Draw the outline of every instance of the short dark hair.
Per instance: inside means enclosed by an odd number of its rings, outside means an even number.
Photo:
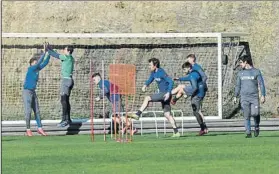
[[[73,46],[69,46],[71,45],[67,46],[66,45],[67,51],[71,54],[72,54],[74,50]]]
[[[31,65],[34,61],[38,61],[36,57],[32,57],[29,61],[30,67]]]
[[[155,67],[156,66],[158,68],[160,68],[160,63],[159,59],[155,58],[152,58],[148,60],[149,64],[151,61]]]
[[[252,65],[252,61],[251,57],[247,55],[242,55],[244,56],[239,57],[239,61],[245,62],[245,61],[250,65]]]
[[[182,65],[182,69],[187,68],[192,68],[192,66],[188,61],[186,62]]]
[[[92,78],[99,76],[101,79],[101,77],[100,73],[94,73],[92,76]]]
[[[194,63],[196,61],[196,57],[195,54],[190,54],[186,57],[189,58],[190,58],[190,57],[194,59]]]

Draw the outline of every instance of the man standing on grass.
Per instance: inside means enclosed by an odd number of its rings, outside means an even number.
[[[71,106],[69,100],[70,102],[70,95],[74,85],[73,75],[74,65],[74,59],[72,55],[74,48],[71,46],[66,46],[63,50],[63,54],[59,54],[56,52],[48,45],[47,50],[48,48],[48,53],[52,56],[62,61],[61,72],[62,76],[60,93],[61,97],[62,111],[62,119],[60,123],[57,125],[60,127],[64,127],[72,123],[70,116]]]
[[[146,84],[142,87],[142,91],[144,92],[146,91],[146,87],[150,85],[154,80],[156,81],[159,89],[159,93],[154,94],[150,96],[146,96],[141,107],[137,112],[136,114],[129,114],[129,116],[133,118],[138,120],[142,113],[147,107],[149,102],[161,102],[163,111],[164,111],[164,115],[171,124],[173,128],[174,133],[172,137],[180,137],[180,134],[176,125],[176,123],[173,117],[170,113],[171,113],[171,108],[170,104],[171,98],[171,92],[173,87],[173,83],[172,79],[168,76],[164,69],[160,68],[160,61],[156,58],[152,58],[148,60],[151,73],[149,79],[144,83]]]
[[[199,133],[200,137],[201,136],[208,133],[208,130],[206,125],[204,119],[203,115],[201,111],[202,102],[204,98],[205,94],[205,91],[202,79],[199,73],[198,72],[193,70],[192,66],[189,62],[185,62],[182,66],[183,71],[187,74],[185,77],[179,78],[175,78],[174,80],[186,81],[190,81],[191,85],[191,87],[187,87],[186,85],[180,85],[176,88],[172,90],[172,95],[174,95],[171,101],[173,105],[177,102],[182,95],[191,96],[191,104],[193,111],[193,113],[197,120],[199,124],[201,129]]]
[[[250,57],[246,55],[245,55],[239,58],[240,67],[241,66],[243,70],[240,71],[237,76],[237,83],[235,89],[235,94],[234,101],[235,105],[237,102],[237,98],[240,94],[240,101],[242,110],[243,110],[245,122],[246,136],[246,138],[250,138],[252,137],[251,132],[251,125],[250,121],[251,117],[254,117],[254,122],[255,126],[254,137],[258,137],[260,130],[259,126],[260,122],[260,104],[259,100],[261,100],[261,103],[264,103],[266,94],[264,82],[263,78],[260,71],[252,66],[252,61]],[[260,86],[261,92],[261,99],[259,99],[259,93],[258,86]]]
[[[31,111],[33,110],[34,112],[37,125],[38,129],[37,130],[38,133],[45,136],[47,135],[42,128],[41,120],[40,115],[39,104],[38,99],[36,93],[36,88],[39,77],[39,71],[43,69],[49,62],[50,57],[46,51],[46,46],[44,43],[44,49],[42,54],[39,59],[38,61],[36,57],[31,58],[29,61],[30,66],[28,68],[25,79],[23,88],[23,96],[24,106],[26,125],[26,132],[27,136],[33,136],[30,127]]]
[[[121,105],[121,95],[116,93],[118,92],[118,87],[110,82],[109,80],[102,80],[101,75],[98,73],[94,73],[92,76],[94,83],[94,84],[98,85],[99,89],[101,89],[100,94],[96,99],[95,97],[95,101],[101,101],[99,100],[103,99],[103,93],[104,91],[104,96],[106,96],[110,103],[111,103],[113,112],[115,114],[112,119],[112,127],[110,127],[110,131],[111,131],[114,133],[118,131],[118,126],[122,121],[127,125],[123,128],[123,132],[124,134],[127,130],[127,129],[131,124],[131,123],[128,119],[126,123],[126,119],[123,117],[121,118],[117,113],[124,111]],[[133,131],[132,130],[132,135],[134,135],[137,131],[137,129],[135,127]],[[115,121],[117,123],[116,126],[117,127],[114,127]],[[111,92],[115,93],[116,94],[111,94]],[[104,88],[103,86],[104,83]]]

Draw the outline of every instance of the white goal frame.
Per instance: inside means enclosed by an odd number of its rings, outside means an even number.
[[[204,37],[213,38],[217,38],[218,64],[218,116],[206,116],[205,118],[206,120],[217,119],[222,119],[223,106],[222,95],[222,42],[222,38],[226,38],[239,37],[249,35],[246,33],[2,33],[2,38],[185,38],[189,37],[194,38],[206,38]],[[185,117],[182,119],[188,120],[192,120],[197,119],[193,116],[189,117]],[[164,118],[156,118],[159,119],[166,119]],[[140,119],[145,119],[144,117]]]

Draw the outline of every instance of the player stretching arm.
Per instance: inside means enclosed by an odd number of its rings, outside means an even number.
[[[68,125],[72,122],[71,120],[70,113],[71,109],[70,100],[70,95],[74,85],[73,75],[74,65],[74,59],[72,55],[72,54],[74,50],[72,46],[66,46],[63,50],[63,54],[59,54],[53,50],[52,50],[50,46],[48,44],[48,53],[52,56],[56,58],[61,60],[61,70],[62,78],[60,91],[62,108],[62,119],[60,123],[57,125],[60,127],[64,127]]]
[[[40,57],[38,61],[35,57],[31,58],[29,62],[30,66],[28,68],[25,79],[23,89],[23,98],[25,115],[26,125],[26,132],[27,136],[33,136],[30,127],[31,113],[33,109],[35,116],[35,118],[38,127],[37,132],[42,135],[46,136],[46,134],[42,128],[41,120],[40,115],[39,104],[38,99],[36,93],[36,88],[39,77],[39,71],[43,69],[49,62],[50,56],[46,53],[45,52],[45,44],[44,47],[44,52]]]

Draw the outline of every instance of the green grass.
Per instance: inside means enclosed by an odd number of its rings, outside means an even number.
[[[188,134],[178,139],[174,139],[160,135],[160,138],[156,139],[154,134],[143,136],[135,136],[133,143],[118,143],[114,141],[103,142],[103,136],[97,136],[94,143],[91,142],[89,135],[62,136],[54,136],[42,137],[38,136],[30,137],[2,137],[2,174],[92,174],[127,174],[187,174],[232,174],[263,174],[273,174],[279,172],[279,132],[262,132],[259,138],[245,139],[243,133],[211,133],[206,136],[198,137],[193,134]]]

